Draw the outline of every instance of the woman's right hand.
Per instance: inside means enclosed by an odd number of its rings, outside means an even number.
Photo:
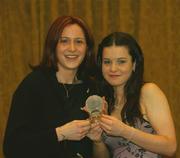
[[[66,140],[80,140],[85,137],[88,132],[90,128],[90,121],[88,120],[76,120],[69,122],[62,126],[56,128],[56,131],[58,138],[59,141]]]

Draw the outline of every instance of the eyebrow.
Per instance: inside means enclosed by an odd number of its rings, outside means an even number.
[[[121,57],[119,58],[114,58],[117,59],[128,59],[125,57]],[[111,60],[110,58],[102,58],[106,60]],[[112,59],[112,61],[113,60],[115,59]]]
[[[127,59],[127,57],[119,57],[121,58],[116,58],[119,59]]]
[[[76,37],[71,39],[84,39],[85,41],[85,38],[83,37]],[[70,37],[64,36],[60,36],[60,38],[69,38],[70,40]]]

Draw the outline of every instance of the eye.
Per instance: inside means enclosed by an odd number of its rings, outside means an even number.
[[[85,44],[85,40],[80,38],[76,38],[78,39],[75,39],[75,43],[78,44]]]
[[[60,43],[64,44],[69,43],[69,39],[65,37],[61,37],[59,40]]]
[[[104,59],[103,62],[103,64],[107,65],[111,63],[111,61],[107,59]]]
[[[126,63],[126,60],[124,59],[117,59],[116,63],[117,61],[117,64],[122,64]]]

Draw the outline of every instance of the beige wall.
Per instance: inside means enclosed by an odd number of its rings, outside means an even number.
[[[19,83],[30,70],[27,64],[37,64],[41,58],[43,44],[46,33],[52,21],[59,15],[66,15],[70,14],[82,17],[88,23],[92,30],[97,44],[102,37],[113,31],[125,31],[131,33],[139,42],[144,52],[145,60],[145,76],[146,80],[154,82],[158,84],[168,97],[176,127],[178,140],[180,140],[180,115],[178,115],[180,112],[180,78],[180,26],[180,0],[24,0],[1,0],[0,3],[0,158],[3,158],[2,149],[1,151],[4,132],[9,110],[11,98],[14,91]],[[180,157],[180,148],[178,148],[176,158]]]

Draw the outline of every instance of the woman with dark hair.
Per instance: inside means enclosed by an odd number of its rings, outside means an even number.
[[[145,83],[143,79],[144,63],[143,55],[140,47],[133,37],[126,33],[120,32],[114,32],[103,39],[99,46],[97,57],[97,62],[102,75],[99,77],[102,84],[102,92],[103,92],[108,104],[108,115],[103,114],[101,118],[100,125],[103,130],[102,139],[97,137],[96,146],[96,157],[101,158],[101,152],[107,152],[106,147],[110,150],[110,155],[114,158],[158,158],[162,155],[172,156],[176,150],[176,142],[175,131],[173,122],[167,99],[164,94],[156,84],[152,83]],[[104,154],[102,158],[105,158]],[[106,157],[110,157],[107,154]]]
[[[6,158],[70,158],[81,157],[88,158],[92,157],[92,141],[86,136],[90,128],[90,123],[87,119],[88,115],[80,109],[85,105],[86,98],[91,95],[96,93],[93,87],[92,75],[93,75],[92,67],[94,59],[93,49],[94,47],[94,41],[90,31],[84,21],[79,18],[70,16],[63,16],[56,19],[49,29],[45,43],[43,57],[41,63],[37,66],[33,67],[33,71],[26,77],[18,87],[13,96],[11,107],[4,140],[4,153]]]

